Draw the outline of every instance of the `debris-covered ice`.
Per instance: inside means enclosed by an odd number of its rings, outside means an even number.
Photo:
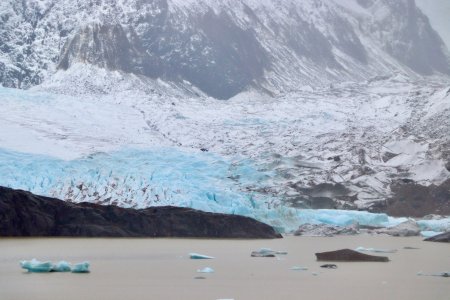
[[[256,251],[252,251],[251,256],[252,257],[275,257],[278,255],[287,255],[287,251],[276,251],[269,248],[260,248],[260,249]]]

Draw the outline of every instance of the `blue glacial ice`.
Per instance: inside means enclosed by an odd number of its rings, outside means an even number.
[[[443,233],[445,232],[431,231],[422,231],[421,230],[420,235],[425,238],[429,238]]]
[[[216,271],[213,268],[209,267],[204,267],[206,268],[198,269],[197,272],[200,273],[213,273]]]
[[[247,159],[232,161],[207,152],[190,152],[173,149],[152,149],[142,150],[130,149],[109,153],[98,153],[72,160],[63,160],[47,156],[21,153],[0,149],[0,184],[11,188],[27,190],[33,193],[78,202],[88,201],[103,204],[116,204],[124,207],[143,208],[151,206],[173,205],[206,211],[241,215],[251,217],[274,226],[280,232],[287,232],[297,229],[299,225],[307,223],[347,226],[357,222],[362,225],[378,226],[382,227],[393,226],[407,220],[406,218],[393,218],[383,214],[376,214],[360,211],[296,209],[282,205],[279,200],[270,195],[250,191],[270,185],[271,172],[259,170],[251,160]],[[422,230],[443,231],[450,229],[450,219],[418,221]]]
[[[89,273],[89,263],[85,262],[79,263],[72,266],[69,262],[64,261],[60,261],[54,264],[50,261],[42,262],[34,258],[29,261],[21,261],[20,263],[21,267],[29,272],[37,273],[58,272],[86,273]]]
[[[426,231],[443,232],[450,231],[450,218],[443,218],[445,219],[429,220],[421,220],[417,221],[417,223],[422,231]]]
[[[33,258],[32,260],[28,261],[21,261],[20,264],[22,268],[27,270],[28,272],[39,273],[46,273],[52,271],[53,265],[50,261],[42,262],[37,260]]]
[[[81,262],[83,263],[78,263],[73,265],[71,271],[73,273],[88,273],[90,272],[89,268],[90,266],[89,262]]]
[[[190,260],[191,259],[214,259],[214,257],[202,254],[194,253],[189,253]]]
[[[65,261],[61,261],[54,264],[53,263],[52,270],[50,271],[55,272],[71,272],[72,270],[71,264]]]

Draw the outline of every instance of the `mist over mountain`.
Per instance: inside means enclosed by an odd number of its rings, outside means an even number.
[[[51,78],[55,72],[79,67],[80,63],[185,85],[191,85],[208,95],[220,99],[227,99],[252,87],[274,94],[297,89],[302,86],[324,86],[331,83],[366,80],[379,75],[387,75],[400,72],[408,76],[427,75],[450,75],[450,66],[447,48],[426,17],[417,7],[413,0],[361,0],[331,1],[308,0],[304,1],[248,0],[234,1],[117,0],[78,1],[34,0],[22,1],[6,0],[0,5],[0,82],[6,87],[29,88]]]

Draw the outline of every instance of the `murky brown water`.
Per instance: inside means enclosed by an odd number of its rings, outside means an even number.
[[[450,271],[450,244],[422,242],[420,238],[405,238],[359,236],[355,237],[315,238],[288,237],[278,240],[213,240],[191,239],[43,239],[0,239],[0,300],[19,299],[60,299],[64,300],[79,299],[218,299],[222,298],[245,299],[412,299],[450,299],[450,278],[416,276],[417,272],[422,271],[428,273]],[[338,270],[320,269],[321,263],[315,261],[314,252],[358,247],[357,246],[400,249],[397,253],[389,254],[391,261],[387,263],[337,263]],[[92,274],[53,273],[45,274],[29,274],[20,269],[18,261],[35,257],[40,260],[67,260],[73,262],[87,260],[91,262]],[[278,250],[285,250],[290,253],[279,260],[272,258],[250,258],[250,252],[261,247],[268,247]],[[188,252],[202,253],[217,257],[212,260],[188,260]],[[197,274],[196,270],[207,266],[214,268],[216,272],[212,274]],[[290,271],[291,266],[307,266],[309,271]],[[420,250],[403,250],[404,246],[418,247]],[[207,279],[193,279],[202,275]],[[314,277],[313,272],[319,273]]]

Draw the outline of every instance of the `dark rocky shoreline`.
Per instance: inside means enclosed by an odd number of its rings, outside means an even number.
[[[283,237],[270,226],[250,218],[241,216],[211,213],[185,208],[166,206],[136,210],[111,206],[105,206],[89,203],[70,203],[57,199],[35,195],[29,192],[0,187],[0,236],[11,236],[32,237],[45,236],[96,237],[188,237],[266,239],[279,238]]]

